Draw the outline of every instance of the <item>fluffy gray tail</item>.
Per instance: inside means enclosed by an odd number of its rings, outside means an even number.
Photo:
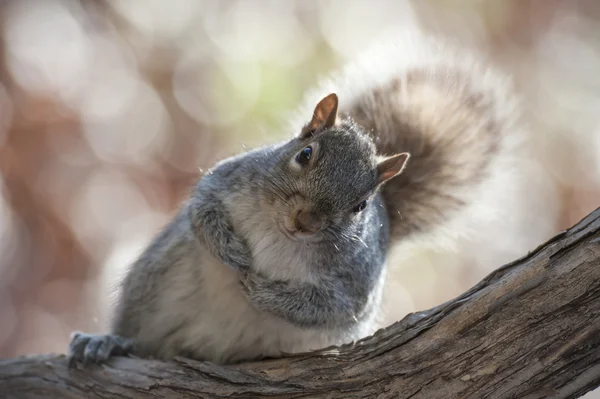
[[[403,173],[386,184],[383,193],[392,224],[392,236],[397,237],[427,231],[435,227],[446,225],[477,198],[476,192],[494,175],[497,159],[510,152],[513,140],[513,118],[505,111],[512,103],[510,97],[498,96],[499,92],[480,86],[474,76],[458,70],[445,69],[417,70],[406,73],[383,86],[377,87],[358,97],[348,109],[348,113],[372,135],[381,154],[389,155],[401,152],[409,152],[411,157]]]

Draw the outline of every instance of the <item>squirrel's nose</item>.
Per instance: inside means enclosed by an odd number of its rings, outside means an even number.
[[[302,210],[298,210],[295,215],[294,220],[294,224],[295,228],[301,232],[315,233],[321,230],[324,224],[321,218],[318,217],[314,212]]]

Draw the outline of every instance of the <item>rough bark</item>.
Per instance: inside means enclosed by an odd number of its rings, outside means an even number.
[[[219,397],[404,398],[421,399],[450,398],[576,398],[600,385],[600,208],[572,228],[558,235],[526,256],[496,270],[474,287],[457,298],[428,311],[416,313],[358,343],[307,354],[234,366],[220,366],[181,358],[171,362],[126,358],[118,358],[101,367],[67,370],[64,354],[25,357],[0,361],[0,397],[15,398],[215,398]]]

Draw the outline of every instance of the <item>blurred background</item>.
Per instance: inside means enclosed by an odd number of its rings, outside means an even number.
[[[484,256],[449,259],[429,254],[420,262],[402,268],[392,291],[390,322],[409,312],[431,307],[462,292],[503,263],[521,255],[577,221],[600,205],[600,2],[592,0],[367,1],[183,0],[108,1],[44,0],[2,0],[0,8],[0,358],[42,352],[65,352],[70,330],[106,331],[116,280],[175,211],[200,171],[219,159],[285,137],[283,118],[301,99],[305,90],[376,40],[379,35],[398,28],[412,28],[449,37],[478,48],[515,76],[527,110],[532,149],[526,172],[534,192],[525,193],[515,216],[524,222],[507,229],[491,225],[477,247]]]

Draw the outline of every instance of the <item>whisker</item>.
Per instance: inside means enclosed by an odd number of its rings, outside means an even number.
[[[368,246],[360,237],[356,236],[357,240],[362,243],[365,247],[366,248],[368,248]]]

